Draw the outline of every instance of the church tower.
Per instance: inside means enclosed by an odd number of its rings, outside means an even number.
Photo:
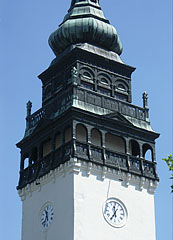
[[[152,130],[149,119],[148,96],[146,91],[143,95],[143,108],[132,104],[131,76],[135,68],[126,64],[121,60],[122,46],[116,30],[105,17],[98,0],[72,0],[70,8],[57,30],[50,35],[49,44],[56,57],[45,71],[38,76],[42,83],[42,108],[32,114],[32,102],[27,102],[26,128],[24,137],[16,146],[21,149],[20,177],[17,189],[22,201],[22,240],[87,240],[92,239],[107,240],[155,240],[154,194],[159,181],[156,169],[155,140],[160,135]]]

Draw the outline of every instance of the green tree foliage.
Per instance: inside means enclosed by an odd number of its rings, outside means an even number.
[[[172,176],[169,178],[173,180],[173,156],[171,155],[169,155],[168,158],[163,159],[161,160],[165,161],[168,166],[170,171],[171,171],[171,175]],[[171,191],[173,194],[173,184],[171,187],[172,191]]]

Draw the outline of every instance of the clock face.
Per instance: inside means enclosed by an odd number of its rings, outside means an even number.
[[[103,210],[103,214],[105,219],[111,226],[116,227],[122,227],[126,224],[127,216],[127,212],[126,208],[123,203],[119,200],[115,198],[111,198],[107,199],[104,205]]]
[[[43,228],[43,229],[47,229],[50,225],[53,220],[54,216],[53,207],[51,205],[47,205],[47,207],[46,205],[42,211],[41,216],[41,224]]]

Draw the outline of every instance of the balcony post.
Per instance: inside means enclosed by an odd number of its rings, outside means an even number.
[[[30,127],[30,119],[31,115],[32,103],[31,101],[28,101],[26,105],[27,106],[27,110],[26,123],[26,129],[27,131]]]

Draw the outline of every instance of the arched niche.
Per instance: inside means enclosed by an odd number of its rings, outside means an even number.
[[[94,129],[91,130],[91,142],[93,145],[100,146],[102,145],[102,139],[100,131],[94,128]]]
[[[138,157],[140,157],[140,148],[139,143],[135,140],[130,140],[129,145],[130,154],[133,156]]]
[[[117,151],[123,153],[127,152],[126,151],[125,148],[126,150],[125,146],[125,142],[123,138],[109,133],[106,133],[105,138],[105,144],[106,148],[113,151]]]
[[[87,130],[85,126],[81,124],[77,124],[76,129],[76,139],[79,141],[83,142],[87,142]]]
[[[69,127],[65,129],[64,136],[65,143],[69,142],[72,138],[72,132],[71,127]]]
[[[55,141],[55,149],[58,149],[62,144],[62,134],[60,132],[56,134]]]
[[[142,148],[143,157],[144,159],[149,161],[153,161],[153,151],[152,147],[148,144],[144,144]]]

